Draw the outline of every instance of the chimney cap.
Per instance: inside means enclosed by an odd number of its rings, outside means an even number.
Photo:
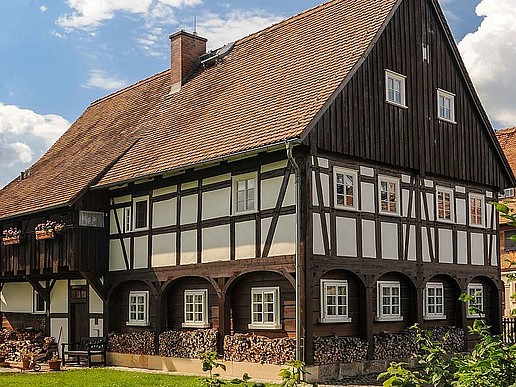
[[[192,33],[188,32],[183,29],[169,35],[169,39],[171,39],[171,40],[181,35],[185,35],[195,39],[207,42],[208,39],[205,38],[198,35],[196,34],[198,33]]]

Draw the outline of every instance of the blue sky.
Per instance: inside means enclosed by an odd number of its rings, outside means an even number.
[[[0,176],[1,187],[38,159],[58,137],[85,109],[91,102],[113,91],[167,68],[169,64],[168,34],[183,28],[191,31],[195,16],[199,34],[208,38],[209,48],[215,48],[318,4],[323,0],[276,1],[250,0],[91,0],[12,0],[0,2],[0,161],[4,167]],[[508,68],[505,73],[493,71],[501,63],[516,58],[516,11],[512,0],[440,0],[473,79],[495,127],[516,126],[516,108],[509,103],[516,78]],[[505,89],[496,82],[496,76],[504,77]]]

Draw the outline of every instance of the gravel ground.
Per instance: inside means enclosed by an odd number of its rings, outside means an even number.
[[[367,374],[369,375],[364,375],[352,377],[333,382],[333,384],[319,385],[322,387],[335,387],[339,386],[358,387],[365,387],[382,386],[381,382],[377,381],[378,374]]]

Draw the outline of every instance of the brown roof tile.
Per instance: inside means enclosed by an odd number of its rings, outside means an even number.
[[[495,131],[496,136],[512,170],[516,170],[516,127],[511,128],[503,129]],[[516,212],[516,199],[514,198],[500,200],[510,208],[512,212]],[[502,217],[498,217],[501,224],[507,223],[507,220]]]

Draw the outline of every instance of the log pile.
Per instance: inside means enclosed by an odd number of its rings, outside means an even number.
[[[159,335],[159,355],[166,357],[194,358],[198,358],[200,354],[206,351],[210,351],[217,352],[217,347],[218,333],[216,329],[198,329],[200,330],[186,331],[173,330],[164,332]]]
[[[437,327],[428,329],[432,335],[432,340],[444,342],[446,350],[450,353],[454,353],[463,352],[465,349],[465,334],[463,329],[455,327]]]
[[[108,336],[108,352],[115,352],[124,354],[145,355],[155,355],[154,332],[148,331],[142,331],[144,332],[124,333],[125,334],[117,333],[110,333]]]
[[[224,341],[224,360],[242,362],[249,362],[267,364],[284,364],[289,361],[294,360],[295,354],[295,339],[286,337],[273,339],[252,334],[237,334],[230,336],[225,336]]]
[[[326,337],[314,337],[314,363],[317,365],[343,363],[359,362],[366,360],[368,348],[367,342],[355,337],[324,336]]]
[[[20,355],[23,353],[37,355],[46,351],[45,342],[45,336],[42,332],[29,328],[24,329],[14,329],[16,330],[4,329],[0,329],[0,356],[6,357],[6,360],[13,361],[20,361]]]
[[[376,360],[393,360],[406,359],[411,357],[418,352],[418,347],[415,338],[415,332],[406,330],[396,334],[386,333],[381,333],[374,336],[374,340],[373,359]]]

